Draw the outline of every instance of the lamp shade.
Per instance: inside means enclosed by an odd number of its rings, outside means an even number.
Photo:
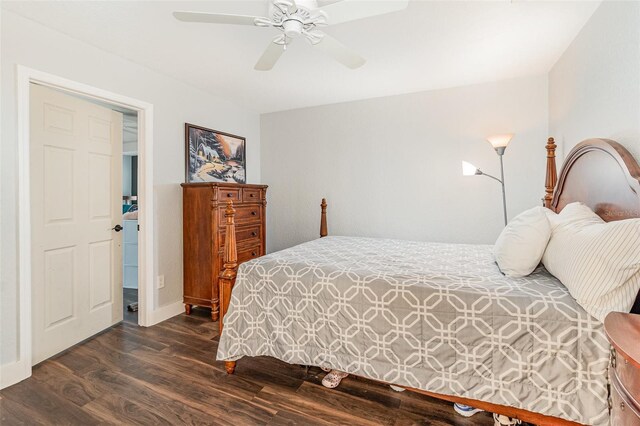
[[[462,161],[462,171],[464,176],[471,176],[477,174],[478,170],[478,168],[470,163],[465,161]]]
[[[501,148],[506,148],[513,136],[513,134],[497,134],[499,135],[494,135],[490,136],[487,138],[488,142],[492,145],[494,149]]]

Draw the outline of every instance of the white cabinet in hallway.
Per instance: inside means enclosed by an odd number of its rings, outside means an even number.
[[[138,220],[123,220],[123,287],[137,289],[138,287]]]

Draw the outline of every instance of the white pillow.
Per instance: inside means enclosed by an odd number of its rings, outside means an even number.
[[[551,227],[544,208],[539,206],[528,210],[520,214],[510,221],[498,237],[493,249],[495,259],[500,269],[506,276],[515,277],[523,277],[533,272],[540,262],[551,234]]]
[[[630,219],[606,223],[583,203],[570,203],[558,215],[549,217],[552,227],[552,235],[543,257],[543,263],[549,272],[558,278],[566,287],[579,304],[589,313],[600,321],[611,311],[629,312],[640,288],[640,219]]]

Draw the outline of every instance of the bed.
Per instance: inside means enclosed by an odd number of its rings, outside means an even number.
[[[443,244],[379,239],[327,236],[326,203],[323,199],[321,214],[321,238],[247,262],[237,271],[233,206],[228,204],[226,215],[225,267],[221,275],[221,338],[216,359],[224,360],[228,373],[233,373],[236,361],[246,356],[268,355],[293,364],[326,366],[451,401],[458,402],[538,424],[608,424],[608,385],[609,347],[601,323],[584,311],[559,281],[540,266],[527,278],[508,278],[501,274],[493,259],[490,245]],[[558,212],[571,201],[582,201],[607,221],[640,216],[640,167],[623,147],[610,140],[593,139],[582,142],[568,155],[558,180],[555,165],[555,143],[551,137],[547,143],[547,168],[545,205]]]

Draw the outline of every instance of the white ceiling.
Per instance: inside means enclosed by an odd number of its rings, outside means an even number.
[[[1,2],[3,7],[81,40],[259,112],[267,112],[410,92],[458,86],[545,73],[549,70],[599,5],[600,1],[430,1],[412,0],[405,11],[327,27],[325,31],[360,53],[368,61],[362,68],[351,70],[313,50],[305,40],[295,40],[271,72],[254,71],[253,66],[277,30],[242,26],[185,23],[176,21],[170,13],[175,10],[185,10],[256,15],[266,15],[267,1],[234,1],[164,2],[122,2],[118,1],[76,2]]]

